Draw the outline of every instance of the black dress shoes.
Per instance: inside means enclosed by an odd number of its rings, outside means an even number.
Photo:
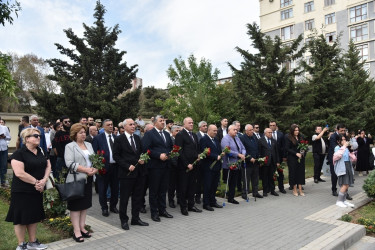
[[[103,209],[102,211],[102,215],[106,217],[110,216],[109,215],[108,209]]]
[[[258,193],[252,196],[258,198],[263,198],[263,196]]]
[[[181,209],[182,216],[183,215],[188,216],[189,214],[186,208],[185,208]]]
[[[119,210],[115,207],[111,208],[110,207],[110,212],[112,212],[116,214],[120,213],[119,212]]]
[[[218,204],[219,203],[214,203],[216,204],[211,205],[211,207],[219,208],[223,208],[223,206]]]
[[[247,198],[249,197],[245,194],[241,194],[243,195],[241,197],[245,200],[249,199]]]
[[[317,180],[320,182],[326,182],[326,181],[320,178]]]
[[[173,218],[173,216],[166,211],[162,211],[164,212],[159,213],[159,217],[160,216],[167,218]]]
[[[121,225],[122,229],[127,230],[129,230],[129,227],[128,222],[122,222]]]
[[[349,200],[353,200],[353,199],[347,192],[346,199]]]
[[[286,193],[285,189],[280,189],[279,191],[284,194],[286,194]]]
[[[144,222],[140,219],[136,219],[138,220],[133,220],[131,221],[131,225],[148,226],[149,226],[149,224],[145,222]]]
[[[318,183],[320,181],[318,179],[314,179],[314,183]]]
[[[169,207],[174,208],[176,208],[174,201],[172,200],[173,201],[169,201]]]
[[[275,191],[271,191],[271,195],[278,196],[280,195],[275,192]]]
[[[239,204],[239,202],[234,199],[230,200],[227,201],[230,203],[235,204]]]
[[[336,190],[335,190],[333,191],[332,192],[333,197],[334,196],[338,196],[338,194]]]
[[[288,190],[289,188],[289,190],[293,190],[293,187],[289,186]]]
[[[201,200],[200,196],[195,196],[195,203],[197,204],[201,204]]]
[[[263,193],[263,197],[267,197],[269,195],[267,193]]]
[[[157,215],[153,215],[152,214],[151,219],[156,222],[160,222],[161,221],[159,216],[156,214]]]
[[[139,212],[142,213],[147,213],[145,208],[143,207],[142,207]]]
[[[206,210],[210,211],[214,211],[214,210],[211,206],[207,205],[203,205],[203,208]]]
[[[203,211],[199,209],[198,208],[194,206],[190,208],[188,208],[188,212],[189,211],[200,213]]]

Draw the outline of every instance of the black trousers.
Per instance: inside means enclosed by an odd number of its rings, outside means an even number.
[[[242,190],[242,194],[246,194],[246,190],[248,194],[249,192],[250,182],[251,180],[252,194],[255,195],[258,193],[259,177],[259,167],[258,163],[253,164],[252,162],[247,162],[246,165],[246,171],[245,168],[243,168],[241,169],[242,181],[243,186]],[[246,179],[245,177],[246,175]]]
[[[97,176],[96,180],[98,184],[99,201],[102,210],[107,209],[108,209],[107,200],[107,193],[108,185],[111,189],[110,207],[112,208],[116,207],[118,202],[119,189],[119,185],[117,165],[115,164],[111,164],[111,167],[109,171],[104,175],[97,175]]]
[[[228,173],[229,177],[228,184],[228,201],[233,200],[235,195],[235,190],[237,183],[239,170],[238,169],[236,170],[229,170]]]
[[[196,179],[197,177],[196,184],[195,196],[200,198],[202,194],[203,190],[204,176],[204,171],[202,166],[200,165],[198,165]]]
[[[275,186],[273,176],[276,169],[276,166],[272,164],[271,165],[262,167],[262,177],[263,189],[263,193],[268,193],[275,190]]]
[[[149,199],[151,214],[152,216],[156,215],[159,211],[159,213],[163,213],[166,209],[166,194],[168,189],[169,179],[169,169],[167,168],[150,168],[148,169],[149,183]]]
[[[242,178],[242,171],[239,171],[237,175],[237,185],[236,183],[237,187],[237,191],[241,192],[243,191],[242,188],[242,180],[241,182]]]
[[[196,181],[198,172],[198,169],[194,169],[192,170],[187,173],[186,174],[186,169],[179,169],[179,190],[180,208],[183,209],[189,208],[193,207],[195,203],[194,201],[194,197],[196,185]]]
[[[129,219],[127,212],[128,202],[131,195],[131,208],[132,220],[139,220],[139,212],[142,206],[144,184],[146,180],[146,176],[137,176],[136,178],[128,179],[120,179],[120,199],[119,214],[121,222],[127,222]]]
[[[284,178],[284,174],[283,172],[279,172],[278,170],[278,178],[277,176],[278,183],[278,187],[280,191],[283,190],[284,190],[284,182],[283,184]]]
[[[171,166],[171,167],[169,170],[169,179],[168,196],[168,201],[170,202],[174,200],[175,194],[176,192],[177,196],[177,200],[179,200],[178,185],[176,185],[180,182],[178,182],[178,178],[179,174],[178,175],[178,170],[177,166]]]
[[[336,174],[334,170],[334,165],[330,163],[331,180],[332,185],[331,189],[333,190],[331,191],[336,191],[337,189],[337,181],[338,179]]]
[[[320,176],[321,172],[325,157],[325,154],[323,154],[313,153],[314,165],[314,179],[320,179]]]
[[[216,199],[215,197],[220,177],[220,170],[212,170],[206,167],[203,171],[203,181],[204,185],[203,196],[203,205],[207,205],[211,206],[215,204],[216,203]]]
[[[149,186],[149,177],[150,176],[146,175],[143,189],[142,204],[144,205],[142,205],[145,209],[146,205],[146,201],[145,197],[147,192],[147,190]]]

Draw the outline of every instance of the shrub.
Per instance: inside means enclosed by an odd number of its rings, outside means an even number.
[[[64,216],[66,215],[66,211],[67,207],[66,202],[62,201],[61,200],[59,196],[58,191],[54,188],[53,188],[43,192],[43,204],[45,212],[47,218],[52,218]]]
[[[369,175],[367,177],[364,182],[363,188],[367,195],[371,198],[375,198],[375,171],[371,171]]]
[[[346,214],[342,216],[341,219],[343,221],[347,222],[351,222],[352,218],[353,217],[348,214]]]
[[[45,220],[44,222],[51,227],[62,231],[68,233],[70,237],[71,236],[73,235],[73,227],[71,223],[70,218],[69,216],[63,216],[65,217],[50,218]],[[91,228],[89,225],[85,225],[85,229],[88,231],[92,232]]]
[[[357,221],[358,223],[365,226],[367,233],[375,233],[375,220],[373,220],[361,217]]]

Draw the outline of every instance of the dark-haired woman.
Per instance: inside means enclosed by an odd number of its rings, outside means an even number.
[[[359,135],[357,139],[358,146],[357,153],[357,158],[356,171],[360,172],[359,173],[359,176],[363,176],[363,171],[366,171],[368,174],[369,167],[370,145],[372,142],[372,137],[366,137],[365,132],[364,130],[359,130]]]
[[[299,128],[297,124],[292,124],[288,135],[285,140],[285,149],[287,153],[287,162],[289,170],[289,183],[292,188],[293,186],[293,195],[298,197],[297,187],[298,185],[298,191],[301,196],[306,196],[303,192],[302,187],[305,183],[305,159],[304,154],[302,154],[298,148],[298,145],[302,138],[299,132]]]

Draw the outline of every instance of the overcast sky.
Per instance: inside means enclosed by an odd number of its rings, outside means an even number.
[[[116,45],[118,49],[127,51],[124,60],[130,65],[139,64],[139,70],[137,76],[143,79],[143,86],[154,86],[160,88],[165,88],[169,82],[166,71],[176,57],[181,56],[184,60],[192,53],[199,59],[203,57],[211,61],[212,65],[221,71],[220,78],[232,76],[226,62],[230,62],[236,66],[242,61],[241,56],[233,49],[237,46],[243,49],[252,50],[250,40],[247,34],[246,23],[259,22],[259,0],[239,0],[233,1],[221,0],[114,0],[101,0],[107,11],[105,16],[106,26],[112,27],[118,23],[122,32]],[[14,25],[0,26],[0,49],[3,53],[14,52],[20,55],[32,53],[45,59],[54,58],[61,58],[66,59],[59,54],[54,43],[59,43],[68,48],[69,42],[62,29],[72,28],[78,36],[82,38],[83,30],[82,22],[92,27],[93,23],[93,14],[96,2],[92,0],[20,0],[22,9],[18,18],[14,19]]]

